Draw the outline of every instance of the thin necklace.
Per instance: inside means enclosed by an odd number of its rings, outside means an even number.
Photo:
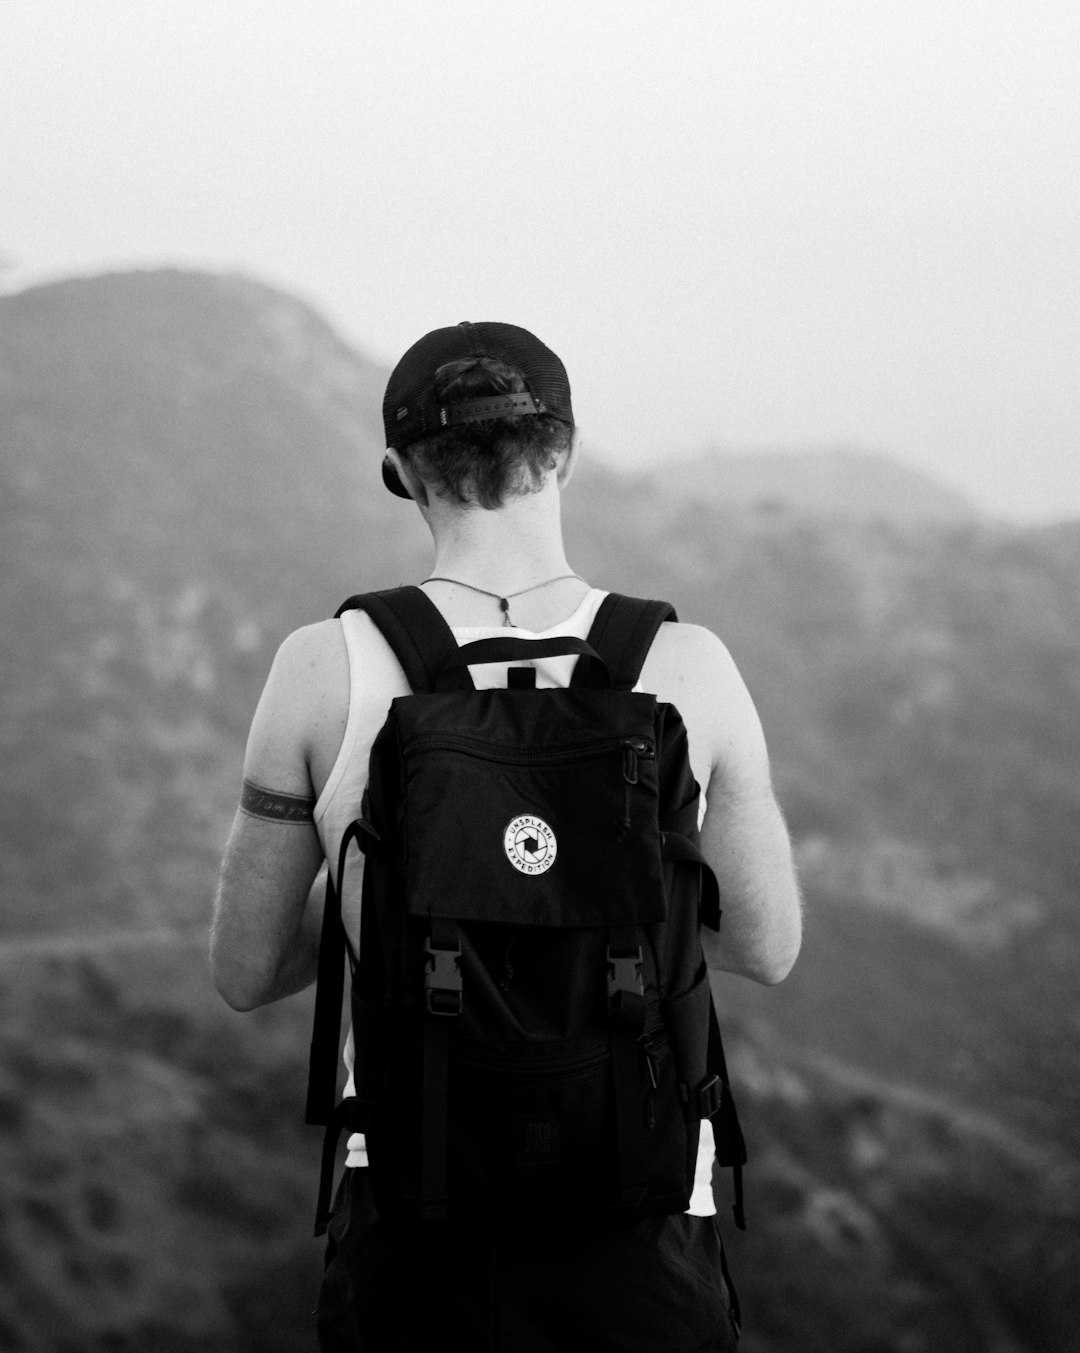
[[[577,573],[568,573],[511,593],[503,594],[486,590],[459,580],[437,575],[426,578],[421,586],[431,582],[442,582],[452,584],[492,598],[498,601],[504,617],[503,626],[516,627],[509,614],[509,601],[515,598],[564,580],[573,579],[584,582]]]

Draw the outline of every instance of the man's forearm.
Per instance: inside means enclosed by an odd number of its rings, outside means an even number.
[[[285,949],[279,968],[269,990],[267,1002],[275,1001],[304,990],[315,982],[317,976],[319,951],[325,895],[324,879],[321,875],[312,887],[300,919],[294,942]]]
[[[322,908],[321,890],[311,888],[323,859],[316,831],[311,826],[279,825],[260,820],[241,811],[237,813],[226,849],[216,901],[211,940],[211,962],[215,984],[225,1000],[236,1009],[249,1010],[301,989],[315,980]]]
[[[718,801],[709,805],[703,836],[703,849],[715,872],[719,888],[722,914],[720,933],[703,930],[703,940],[708,966],[724,969],[769,985],[782,981],[792,969],[801,945],[801,901],[787,829],[779,809],[770,793],[767,800],[752,804]]]
[[[246,954],[244,944],[231,934],[220,903],[216,911],[211,940],[211,953],[215,982],[224,999],[236,1009],[250,1010],[304,990],[316,980],[324,898],[321,877],[312,887],[292,935],[284,938],[275,948],[275,960],[272,968],[265,962],[257,968],[250,961],[250,950]]]

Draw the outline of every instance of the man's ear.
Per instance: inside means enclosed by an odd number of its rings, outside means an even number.
[[[571,431],[569,448],[563,455],[556,471],[560,489],[565,489],[571,478],[577,463],[581,442],[580,427],[574,426]]]
[[[383,478],[388,487],[400,496],[412,498],[422,509],[428,505],[428,495],[425,483],[407,459],[394,448],[387,448],[383,464]]]

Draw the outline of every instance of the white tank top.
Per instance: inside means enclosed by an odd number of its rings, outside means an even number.
[[[410,693],[405,674],[381,632],[366,613],[352,609],[340,618],[348,656],[350,677],[349,710],[341,747],[314,809],[315,825],[327,860],[336,863],[341,839],[349,824],[356,818],[366,784],[371,746],[386,717],[392,699]],[[567,636],[586,637],[606,592],[591,588],[573,614],[562,622],[542,632],[514,628],[514,638],[537,639]],[[711,1183],[714,1148],[710,1123],[702,1124],[694,1192],[689,1211],[697,1215],[715,1214]],[[354,952],[358,952],[362,858],[357,851],[346,872],[342,901],[343,921]],[[564,687],[569,683],[576,659],[573,654],[535,660],[538,688]],[[505,686],[505,664],[488,664],[469,667],[476,689]],[[453,627],[453,635],[459,644],[508,635],[504,625]],[[368,1163],[363,1135],[357,1132],[349,1138],[347,1166],[362,1167]],[[348,1072],[345,1095],[353,1094],[353,1042],[350,1028],[343,1055]]]

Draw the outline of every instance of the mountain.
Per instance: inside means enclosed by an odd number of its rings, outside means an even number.
[[[383,374],[350,352],[312,311],[287,297],[245,280],[165,272],[61,283],[0,300],[0,434],[4,478],[0,512],[0,612],[13,671],[3,736],[19,782],[5,799],[5,841],[48,840],[49,847],[8,852],[0,879],[4,930],[154,923],[165,905],[171,921],[204,915],[207,883],[235,797],[238,743],[276,645],[289,629],[329,612],[359,585],[361,564],[377,553],[379,577],[390,583],[415,573],[422,528],[410,521],[388,536],[373,493],[379,460],[357,450],[378,445]]]
[[[204,936],[218,860],[236,800],[245,731],[276,645],[291,628],[327,614],[350,592],[422,577],[428,551],[418,514],[385,494],[378,477],[383,372],[348,347],[310,307],[245,278],[159,270],[64,282],[0,299],[0,630],[3,640],[0,908],[0,1263],[0,1346],[14,1350],[284,1350],[303,1346],[321,1257],[309,1234],[320,1141],[301,1121],[311,993],[243,1018],[224,1008],[207,979]],[[748,1232],[725,1238],[745,1309],[749,1353],[795,1350],[1067,1350],[1080,1332],[1080,1091],[1076,1083],[1080,757],[1080,528],[1008,529],[955,509],[894,512],[824,509],[821,502],[714,494],[584,464],[566,498],[568,546],[574,566],[603,585],[673,599],[684,619],[711,625],[729,644],[759,704],[808,899],[805,950],[791,978],[775,990],[724,977],[715,984],[750,1149]]]
[[[717,446],[671,465],[665,476],[665,492],[681,499],[695,498],[720,506],[740,506],[766,512],[790,511],[830,518],[876,519],[906,523],[921,521],[948,524],[971,522],[978,516],[974,504],[961,493],[946,487],[935,479],[887,457],[855,447],[840,446],[746,452]]]

